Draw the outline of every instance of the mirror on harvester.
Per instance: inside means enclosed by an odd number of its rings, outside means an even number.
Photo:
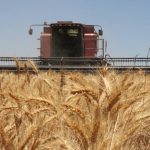
[[[101,30],[99,30],[99,35],[103,36],[101,35],[103,35],[103,31]]]
[[[33,29],[31,27],[28,32],[30,36],[31,35],[33,34]]]

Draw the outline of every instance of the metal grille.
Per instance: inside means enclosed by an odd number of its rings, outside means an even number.
[[[143,67],[150,67],[150,58],[106,58],[104,59],[108,62],[107,63],[114,67],[140,67],[138,68]]]

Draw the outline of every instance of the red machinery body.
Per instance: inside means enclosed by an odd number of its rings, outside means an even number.
[[[96,57],[98,50],[98,41],[99,35],[95,30],[94,25],[86,25],[78,23],[68,22],[59,22],[51,24],[49,26],[45,26],[43,27],[43,31],[41,34],[40,40],[41,44],[40,51],[40,56],[41,58],[60,57]]]

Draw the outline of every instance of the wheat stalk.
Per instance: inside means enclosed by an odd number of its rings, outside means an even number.
[[[25,133],[25,134],[20,142],[18,146],[18,150],[23,150],[24,148],[25,146],[26,148],[26,145],[31,138],[34,134],[34,132],[38,131],[37,130],[36,126],[32,125],[28,127]]]
[[[86,136],[83,132],[81,128],[80,130],[80,127],[74,124],[73,124],[70,122],[65,118],[64,119],[65,123],[73,132],[74,130],[74,134],[75,136],[78,140],[79,141],[81,142],[80,147],[81,145],[81,149],[83,149],[87,150],[89,146],[88,138]]]
[[[33,61],[29,60],[28,61],[31,65],[34,72],[34,73],[38,74],[39,73],[39,69],[38,71],[37,67]]]
[[[31,101],[39,103],[44,103],[51,107],[54,112],[57,112],[57,110],[54,104],[52,104],[54,103],[49,100],[40,98],[29,98],[24,101],[29,102],[33,102]]]
[[[16,58],[15,60],[17,71],[18,77],[19,79],[20,73],[20,67],[19,62]]]

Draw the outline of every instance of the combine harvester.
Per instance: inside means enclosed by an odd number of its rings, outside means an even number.
[[[16,62],[24,63],[25,62],[30,61],[34,62],[39,70],[62,70],[60,69],[69,70],[80,70],[84,71],[94,70],[106,66],[111,69],[123,70],[130,69],[134,70],[141,69],[146,70],[146,71],[150,70],[150,58],[137,58],[139,57],[131,58],[111,58],[109,55],[105,54],[105,50],[102,27],[98,25],[87,25],[79,23],[74,23],[70,21],[58,21],[60,22],[49,24],[45,23],[41,25],[31,25],[29,31],[29,35],[33,34],[33,30],[32,27],[37,26],[43,26],[43,31],[40,37],[40,56],[36,58],[37,57],[21,57],[17,58],[11,57],[0,57],[0,70],[2,71],[6,70],[17,71],[17,67]],[[20,71],[24,71],[24,66],[20,67]],[[32,68],[28,68],[29,70]]]

